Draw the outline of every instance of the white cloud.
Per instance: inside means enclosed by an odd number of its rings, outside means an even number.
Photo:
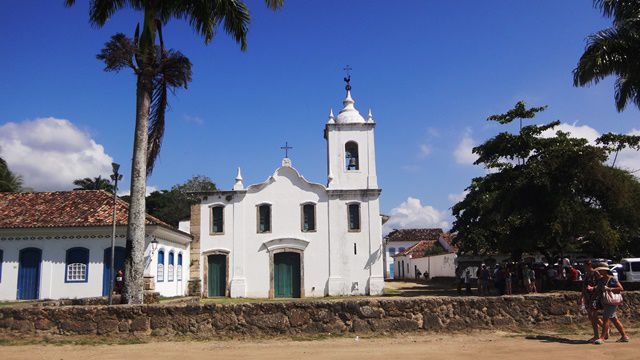
[[[439,227],[445,229],[449,229],[448,213],[444,211],[440,211],[431,206],[427,205],[423,206],[420,200],[409,196],[406,201],[402,202],[398,207],[393,208],[390,212],[390,218],[383,228],[383,234],[387,234],[394,229],[414,228],[435,227]]]
[[[418,158],[422,159],[428,156],[432,151],[431,147],[427,144],[421,144],[419,147],[419,149]]]
[[[86,177],[107,176],[111,171],[112,158],[106,154],[102,145],[96,143],[87,132],[80,130],[68,120],[49,117],[25,121],[17,123],[10,122],[0,126],[0,155],[6,160],[12,171],[22,176],[26,187],[31,187],[38,191],[68,190],[73,188],[73,180]]]
[[[193,116],[186,114],[183,117],[184,121],[191,124],[199,125],[203,125],[204,123],[204,121],[201,117],[197,116]]]
[[[461,201],[465,198],[468,193],[468,191],[466,190],[460,193],[452,193],[448,194],[448,200],[453,204],[455,204]]]
[[[472,151],[475,146],[475,142],[471,135],[472,132],[470,128],[466,128],[464,132],[463,136],[461,140],[456,148],[453,153],[455,160],[458,164],[471,165],[476,161],[478,157]]]
[[[572,137],[577,138],[583,138],[589,141],[589,143],[594,144],[596,139],[600,136],[599,132],[593,128],[587,125],[577,125],[577,122],[572,123],[574,124],[562,123],[559,125],[552,129],[547,130],[540,135],[543,137],[552,137],[556,135],[557,131],[560,131],[570,133]]]

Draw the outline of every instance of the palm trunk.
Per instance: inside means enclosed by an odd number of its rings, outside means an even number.
[[[123,299],[127,304],[143,304],[145,233],[146,214],[145,203],[146,188],[148,121],[151,103],[152,83],[152,76],[146,68],[138,75],[137,86],[136,119],[133,154],[131,173],[131,186],[126,245],[125,272]]]
[[[156,26],[155,13],[152,8],[145,8],[143,30],[141,36],[139,46],[140,55],[139,60],[140,71],[137,78],[136,105],[136,121],[131,176],[130,204],[128,218],[123,299],[126,304],[142,304],[144,291],[144,262],[145,240],[146,210],[146,186],[148,135],[148,125],[153,87],[154,70],[152,65],[153,60]]]

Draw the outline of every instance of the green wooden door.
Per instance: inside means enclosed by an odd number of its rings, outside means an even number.
[[[300,264],[300,254],[296,253],[285,252],[283,253],[278,253],[274,255],[274,296],[278,298],[289,298],[300,297],[300,285],[301,281]]]
[[[207,280],[208,297],[225,296],[226,284],[226,255],[209,255],[208,258],[208,282]]]

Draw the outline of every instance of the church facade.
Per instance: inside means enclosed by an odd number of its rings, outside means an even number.
[[[190,232],[193,237],[190,272],[192,293],[197,288],[203,296],[220,296],[262,298],[340,296],[347,295],[377,295],[383,292],[383,253],[379,199],[381,191],[377,184],[374,136],[375,123],[370,111],[366,119],[357,110],[348,85],[342,109],[336,117],[331,111],[323,133],[327,143],[327,185],[308,181],[294,168],[290,159],[285,156],[280,167],[263,183],[245,186],[239,168],[232,190],[200,193],[201,203],[193,206],[190,222]]]

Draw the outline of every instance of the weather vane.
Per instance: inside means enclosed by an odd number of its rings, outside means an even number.
[[[346,67],[342,69],[345,70],[346,75],[347,75],[344,79],[344,80],[346,83],[346,90],[349,91],[351,90],[351,86],[350,84],[351,78],[350,71],[353,69],[348,65],[346,65]]]
[[[281,147],[280,148],[284,150],[285,150],[285,158],[288,158],[288,150],[293,149],[293,147],[290,147],[288,144],[288,142],[285,142],[285,146]]]

